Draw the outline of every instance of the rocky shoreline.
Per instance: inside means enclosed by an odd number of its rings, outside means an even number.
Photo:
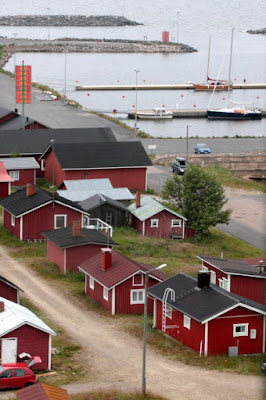
[[[3,26],[63,26],[96,27],[102,26],[106,27],[111,26],[132,26],[143,25],[134,21],[131,21],[124,17],[120,16],[97,16],[75,15],[22,15],[24,16],[19,15],[17,16],[8,16],[0,17],[0,25]]]
[[[263,29],[255,30],[248,30],[247,33],[254,34],[264,34],[265,36],[266,32],[266,28],[261,28]]]

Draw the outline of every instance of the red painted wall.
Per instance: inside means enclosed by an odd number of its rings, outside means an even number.
[[[78,268],[77,267],[83,262],[100,253],[101,253],[101,249],[103,245],[92,244],[88,244],[86,245],[68,248],[66,250],[67,254],[66,255],[67,266],[67,270],[79,272]]]
[[[57,246],[53,243],[51,241],[47,240],[47,257],[49,262],[57,264],[58,268],[59,266],[60,271],[64,273],[64,249],[62,249]]]
[[[231,275],[231,293],[235,293],[255,301],[262,304],[266,304],[266,279],[260,278],[256,278],[240,276],[235,276]]]
[[[47,129],[47,127],[35,121],[25,126],[25,129]]]
[[[172,315],[172,319],[168,318],[166,320],[166,325],[173,326],[175,327],[166,329],[166,334],[177,340],[185,345],[198,352],[200,351],[200,344],[202,339],[202,351],[204,351],[204,343],[205,327],[200,323],[192,319],[191,320],[191,326],[190,330],[184,327],[183,320],[183,314],[177,310],[173,310]],[[162,303],[159,301],[157,301],[157,328],[162,330]]]
[[[227,280],[227,274],[224,273],[218,269],[212,266],[206,262],[204,260],[203,265],[204,266],[205,266],[211,271],[217,272],[216,273],[216,285],[220,286],[219,285],[219,279],[226,278]]]
[[[18,297],[17,289],[13,288],[12,286],[8,285],[4,282],[0,280],[0,296],[16,303],[17,303]]]
[[[26,352],[32,355],[39,355],[43,362],[33,367],[37,370],[43,370],[48,369],[49,345],[49,335],[46,333],[28,325],[24,325],[19,328],[14,330],[6,335],[2,336],[2,338],[9,338],[18,337],[17,345],[18,343],[17,354],[19,354],[22,352]],[[0,351],[1,353],[1,346]]]
[[[58,186],[66,179],[65,177],[65,173],[62,169],[57,159],[52,151],[49,151],[45,159],[45,177],[46,181],[52,182],[53,180],[53,173],[54,175],[54,180],[56,185]]]
[[[9,183],[7,182],[0,182],[0,198],[2,198],[8,196],[9,192],[8,194]]]
[[[237,308],[209,322],[209,335],[208,346],[210,355],[219,354],[228,354],[228,347],[234,346],[238,345],[239,349],[238,350],[239,354],[246,354],[261,353],[262,351],[263,316],[254,312],[238,306]],[[249,334],[251,329],[257,329],[257,335],[256,339],[250,339],[249,336],[233,337],[233,324],[238,324],[241,323],[249,323]]]
[[[19,238],[20,238],[20,218],[15,218],[15,226],[12,226],[11,223],[11,215],[8,211],[4,210],[3,211],[3,224],[6,229],[8,229],[11,233]]]
[[[86,280],[86,295],[98,303],[106,310],[111,313],[112,307],[112,290],[109,290],[108,297],[108,301],[106,301],[103,297],[103,286],[98,283],[99,282],[94,281],[94,290],[90,288],[89,283],[90,285],[90,279],[87,274],[85,278]]]
[[[9,173],[13,171],[19,171],[19,180],[15,181],[11,183],[12,186],[16,186],[20,185],[24,186],[28,183],[36,184],[35,183],[35,169],[19,170],[14,169],[12,170],[8,170],[8,174]]]

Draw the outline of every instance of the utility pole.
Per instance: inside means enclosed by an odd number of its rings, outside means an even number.
[[[138,102],[137,95],[137,87],[138,81],[137,77],[138,79],[138,73],[141,71],[139,70],[134,70],[136,74],[136,84],[135,88],[136,92],[136,97],[135,112],[135,132],[136,136],[138,132],[137,123],[137,117],[138,105],[137,100]]]

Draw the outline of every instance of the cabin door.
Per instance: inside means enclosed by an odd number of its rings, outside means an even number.
[[[4,338],[6,339],[1,339],[1,362],[2,364],[9,363],[16,363],[17,359],[17,338]]]

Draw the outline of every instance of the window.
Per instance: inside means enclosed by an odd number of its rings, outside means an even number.
[[[171,220],[171,227],[181,227],[181,220]]]
[[[108,301],[108,290],[105,286],[103,289],[103,298]]]
[[[15,216],[13,215],[11,215],[11,225],[14,226],[15,226]]]
[[[143,286],[143,274],[139,273],[137,275],[136,273],[133,277],[133,286]]]
[[[130,304],[144,304],[144,290],[131,290],[131,293]]]
[[[211,280],[210,278],[211,283],[216,284],[216,272],[215,271],[211,271]]]
[[[11,370],[4,371],[0,376],[0,378],[10,378],[12,375],[12,370],[10,369]]]
[[[219,287],[223,288],[223,289],[227,290],[227,284],[228,282],[226,278],[221,278],[223,279],[219,279]]]
[[[89,226],[90,224],[90,219],[87,215],[83,215],[83,227]]]
[[[234,324],[233,327],[233,337],[246,336],[248,336],[248,323],[243,323],[245,324]]]
[[[168,305],[166,305],[166,317],[170,318],[171,320],[172,318],[172,307],[171,307]]]
[[[15,369],[14,372],[14,376],[17,377],[25,376],[26,375],[25,370],[21,369]]]
[[[191,318],[185,315],[184,314],[183,322],[183,326],[188,329],[190,330],[191,322]]]
[[[90,277],[90,283],[89,284],[90,288],[94,290],[94,278]]]
[[[43,158],[41,161],[41,171],[44,171],[45,169],[45,161]]]
[[[208,267],[204,266],[202,266],[202,271],[209,271]]]
[[[159,225],[159,220],[157,219],[151,219],[151,225],[149,226],[154,227],[158,227]]]
[[[18,181],[19,179],[19,171],[9,171],[9,173],[10,177],[14,179],[14,181]]]
[[[67,217],[67,215],[55,215],[54,218],[54,227],[55,229],[62,228],[66,227]]]

